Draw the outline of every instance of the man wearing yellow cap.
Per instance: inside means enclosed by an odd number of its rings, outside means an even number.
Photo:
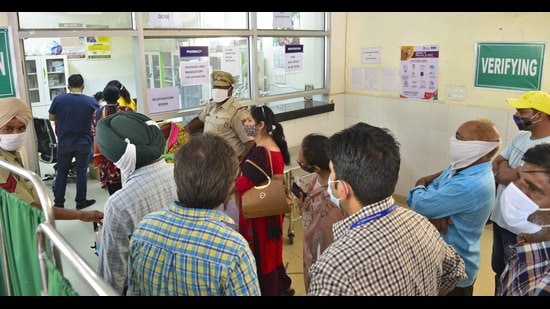
[[[218,135],[224,138],[236,152],[240,161],[249,150],[253,147],[254,139],[245,133],[243,122],[248,115],[248,110],[239,104],[235,97],[232,96],[233,90],[234,78],[230,73],[223,71],[215,71],[211,73],[212,81],[212,98],[208,104],[203,108],[199,115],[188,123],[185,128],[191,131],[203,128],[203,133],[210,133]]]
[[[528,149],[538,144],[550,143],[550,94],[543,91],[530,91],[517,98],[510,98],[506,101],[518,111],[513,116],[514,120],[520,131],[508,144],[493,162],[493,169],[495,180],[498,184],[495,207],[490,218],[493,223],[493,246],[491,263],[495,276],[495,292],[499,289],[499,280],[511,252],[509,247],[517,243],[516,237],[521,232],[511,219],[503,216],[501,196],[508,183],[518,180],[520,169],[523,164],[522,157]]]

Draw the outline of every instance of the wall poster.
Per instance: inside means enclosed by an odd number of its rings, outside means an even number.
[[[412,99],[437,100],[438,96],[438,65],[439,51],[437,45],[427,45],[423,46],[401,46],[400,85],[400,98]]]

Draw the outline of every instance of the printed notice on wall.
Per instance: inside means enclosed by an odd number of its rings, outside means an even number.
[[[397,70],[392,68],[383,68],[381,73],[382,75],[382,91],[387,92],[396,92],[398,88],[397,83]]]
[[[111,59],[111,54],[110,37],[106,36],[96,36],[94,37],[87,37],[87,57],[89,60],[94,59]]]
[[[174,20],[174,16],[173,12],[149,12],[149,24],[150,26],[159,27],[174,27],[175,25]]]
[[[380,86],[379,69],[377,68],[366,68],[365,71],[365,86],[366,90],[374,91],[378,90]]]
[[[350,84],[351,88],[355,90],[359,90],[363,89],[363,69],[360,67],[352,67],[350,71]]]
[[[241,69],[242,66],[241,61],[241,55],[240,50],[238,46],[229,46],[223,48],[223,60],[221,66],[222,70],[230,73],[235,76],[239,76],[242,74]]]
[[[368,48],[365,48],[361,49],[361,59],[363,64],[380,64],[380,48],[378,47],[372,47]]]
[[[180,62],[180,67],[181,85],[195,85],[206,84],[210,82],[209,75],[209,61],[189,61],[187,62]]]
[[[412,99],[437,100],[438,80],[438,65],[439,51],[437,45],[428,45],[426,46],[401,46],[401,53],[400,72],[401,77],[400,84],[401,88],[400,93],[400,98]]]
[[[273,12],[273,28],[275,29],[279,28],[288,29],[293,29],[292,16],[292,12]]]
[[[164,88],[156,88],[148,89],[148,96],[149,100],[148,104],[150,113],[154,113],[170,111],[177,110],[180,108],[179,91],[179,87],[166,87]]]
[[[303,72],[303,55],[304,45],[285,45],[285,64],[286,62],[285,71],[288,73],[296,73]]]

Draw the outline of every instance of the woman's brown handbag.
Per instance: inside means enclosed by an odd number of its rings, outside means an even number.
[[[246,191],[242,196],[242,209],[244,217],[248,219],[262,217],[264,217],[289,213],[293,204],[293,199],[291,193],[286,184],[284,174],[277,174],[273,175],[273,168],[271,162],[271,155],[268,150],[272,174],[270,178],[260,167],[250,160],[245,160],[255,167],[267,177],[267,181],[259,185],[253,187]]]

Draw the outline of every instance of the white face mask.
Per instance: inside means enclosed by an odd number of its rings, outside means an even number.
[[[502,215],[505,222],[511,227],[518,229],[519,233],[532,234],[538,232],[544,227],[550,227],[550,225],[539,225],[528,221],[527,218],[533,213],[537,211],[550,211],[550,208],[541,208],[535,203],[522,191],[512,182],[506,187],[501,196],[500,202],[502,206]]]
[[[338,180],[333,181],[329,179],[328,182],[327,193],[328,191],[331,201],[339,208],[341,208],[340,201],[340,199],[336,198],[333,194],[331,187],[331,183],[337,183],[342,181]],[[341,184],[345,186],[344,187],[347,193],[347,188],[345,184],[343,183]]]
[[[478,141],[464,141],[458,140],[455,136],[451,136],[450,141],[450,151],[451,163],[453,171],[451,175],[457,170],[468,166],[475,162],[487,154],[500,145],[500,142]]]
[[[212,89],[212,98],[214,102],[221,102],[227,99],[228,97],[228,90],[224,89],[220,89],[214,88],[216,89]]]
[[[136,150],[136,146],[130,142],[127,137],[125,140],[127,144],[125,152],[117,162],[113,162],[115,166],[120,169],[121,173],[121,181],[123,185],[131,173],[135,170],[136,166],[136,157],[137,159]]]
[[[331,200],[336,206],[340,208],[340,199],[337,198],[333,195],[330,183],[333,182],[340,182],[338,181],[334,181],[328,180],[328,184],[327,191],[329,194]]]
[[[25,142],[26,138],[26,132],[22,132],[24,133],[12,134],[0,134],[0,148],[1,148],[7,151],[15,151],[22,147]]]

